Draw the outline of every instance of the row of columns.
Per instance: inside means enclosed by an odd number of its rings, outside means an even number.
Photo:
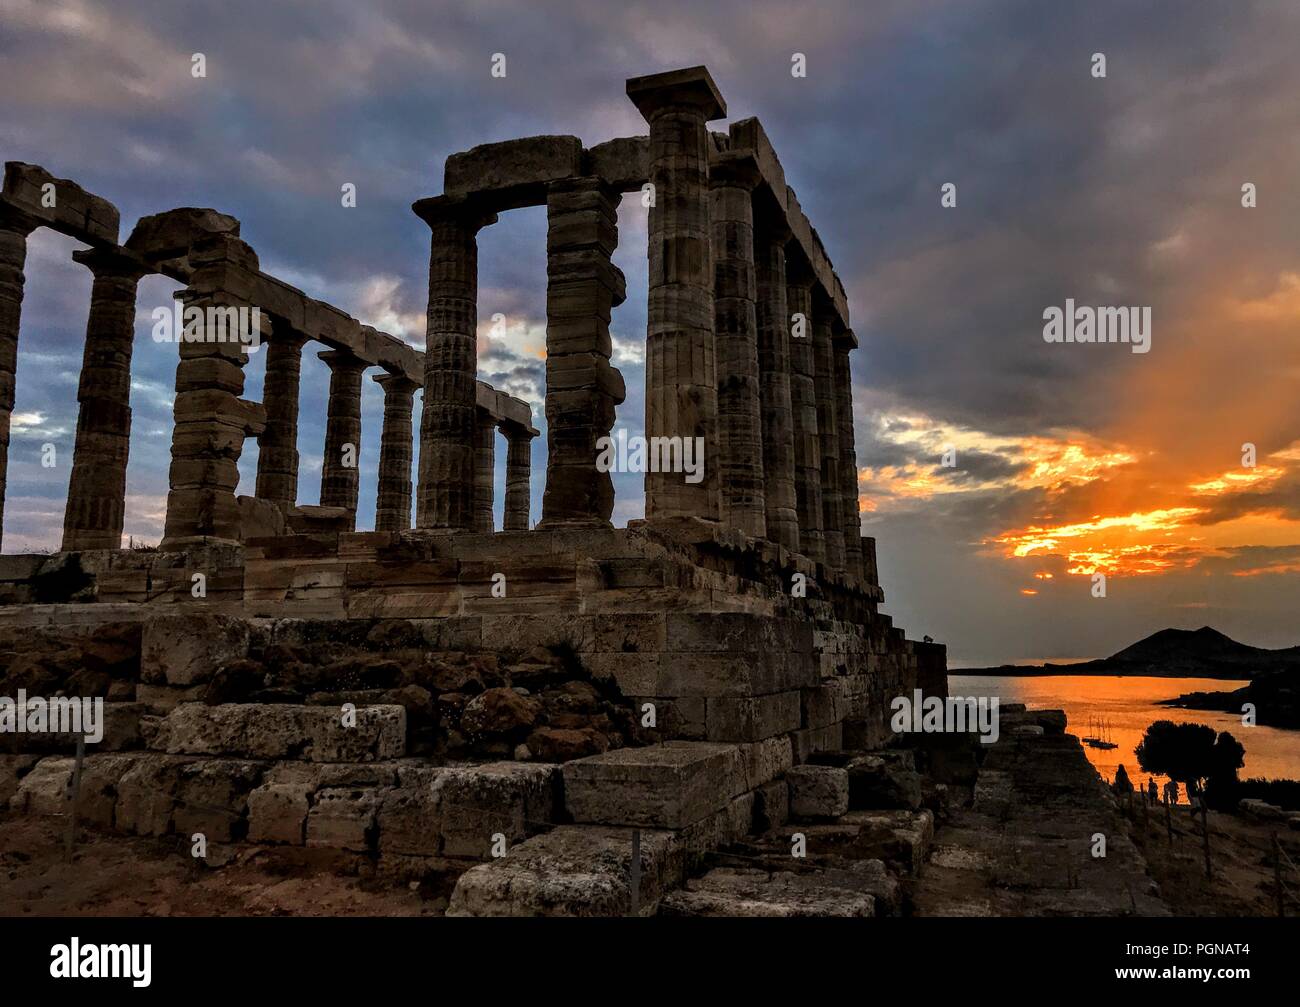
[[[277,323],[268,334],[263,401],[260,409],[240,399],[244,384],[242,348],[236,343],[180,342],[166,538],[174,545],[205,538],[238,539],[239,517],[234,499],[242,441],[250,432],[260,440],[255,496],[288,508],[296,504],[298,477],[297,430],[302,350],[309,337]],[[72,257],[92,271],[93,279],[78,392],[78,413],[61,546],[62,552],[120,548],[124,528],[126,481],[131,426],[130,387],[138,283],[148,270],[138,258],[111,247],[74,252]],[[358,500],[361,378],[368,364],[345,350],[320,353],[331,372],[320,505],[343,508],[355,515]],[[27,239],[39,223],[7,208],[0,211],[0,530],[2,526]],[[410,527],[413,395],[421,386],[401,373],[375,376],[385,392],[376,513],[376,530],[403,530]],[[508,444],[505,528],[526,529],[529,523],[531,430],[502,423]],[[476,512],[491,530],[493,421],[476,457]],[[187,306],[206,307],[213,298],[186,292]]]
[[[791,236],[781,214],[765,204],[754,210],[761,173],[750,154],[714,154],[706,123],[726,111],[710,80],[697,78],[629,83],[629,94],[649,123],[648,312],[645,397],[647,438],[700,438],[707,452],[702,480],[691,482],[680,472],[646,472],[646,519],[717,519],[861,577],[862,570],[848,353],[853,335],[837,329],[833,310],[800,252],[785,255]],[[617,243],[617,193],[599,178],[570,178],[548,186],[547,388],[548,455],[541,525],[609,525],[613,501],[612,479],[598,464],[600,438],[609,437],[625,389],[610,360],[609,312],[624,299],[623,277],[610,260]],[[419,528],[490,529],[493,437],[474,424],[473,391],[476,374],[477,231],[497,217],[473,196],[424,199],[414,209],[432,228],[418,519]]]
[[[714,476],[692,485],[680,474],[646,475],[646,517],[714,517],[757,537],[765,537],[859,578],[863,575],[849,353],[854,344],[852,333],[839,327],[832,304],[798,249],[786,256],[791,234],[768,194],[759,193],[760,171],[751,153],[734,150],[712,155],[706,122],[725,114],[724,104],[704,71],[684,71],[629,81],[628,94],[649,123],[650,184],[656,198],[649,215],[649,312],[647,341],[646,432],[649,437],[700,436],[713,451],[705,466]]]

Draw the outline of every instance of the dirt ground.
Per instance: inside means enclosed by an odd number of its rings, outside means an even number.
[[[209,851],[209,860],[222,866],[206,866],[194,860],[176,838],[158,839],[113,836],[82,829],[71,863],[64,859],[64,830],[58,818],[18,818],[8,814],[0,816],[0,916],[403,916],[442,915],[449,887],[435,879],[416,882],[377,878],[361,859],[328,851],[229,847]]]
[[[1292,864],[1300,865],[1300,832],[1288,828],[1285,823],[1268,823],[1244,816],[1209,812],[1209,824],[1212,878],[1206,881],[1201,820],[1198,814],[1194,821],[1187,805],[1175,807],[1171,815],[1173,838],[1171,845],[1163,807],[1150,807],[1145,816],[1140,803],[1135,803],[1129,822],[1132,838],[1145,857],[1151,873],[1160,885],[1161,895],[1176,915],[1197,916],[1274,916],[1278,915],[1271,837],[1276,834]],[[1300,916],[1300,872],[1283,862],[1282,880],[1286,894],[1285,915]]]

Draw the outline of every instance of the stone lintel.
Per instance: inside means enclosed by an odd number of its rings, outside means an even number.
[[[596,145],[584,152],[583,175],[598,176],[613,188],[621,192],[638,191],[649,179],[649,136],[636,136],[613,139]]]
[[[471,197],[495,211],[544,204],[550,182],[583,174],[583,147],[578,137],[563,135],[543,135],[480,145],[449,157],[445,163],[444,192],[449,197]]]
[[[88,192],[71,180],[56,177],[41,166],[17,161],[5,162],[3,189],[0,193],[0,203],[35,221],[38,226],[45,226],[92,245],[116,245],[120,221],[118,209],[105,199]],[[46,184],[54,184],[54,206],[45,206]]]
[[[626,92],[629,98],[647,120],[659,109],[683,106],[697,107],[701,110],[706,122],[726,117],[726,103],[706,67],[697,66],[631,78],[626,81]]]

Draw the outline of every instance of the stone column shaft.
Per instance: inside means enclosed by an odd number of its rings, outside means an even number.
[[[11,416],[14,404],[16,363],[21,311],[25,279],[23,270],[25,262],[27,236],[34,227],[30,222],[6,215],[0,218],[0,537],[3,530],[3,510],[6,485]]]
[[[404,375],[385,373],[373,378],[384,390],[384,412],[378,473],[375,531],[405,531],[411,527],[411,510],[413,447],[413,395],[419,386]]]
[[[628,93],[649,124],[649,180],[655,197],[648,218],[648,328],[646,352],[646,437],[681,439],[682,450],[703,451],[703,477],[687,472],[646,472],[646,519],[692,517],[714,520],[719,518],[717,408],[713,290],[708,192],[708,159],[712,142],[705,123],[725,114],[725,106],[706,72],[696,69],[655,75],[628,81]]]
[[[610,526],[614,497],[612,476],[598,465],[602,439],[609,438],[616,416],[616,406],[626,398],[622,375],[610,364],[611,344],[609,325],[612,309],[625,300],[624,276],[609,259],[617,245],[617,207],[619,194],[597,178],[578,178],[555,183],[548,190],[546,415],[547,419],[547,464],[541,526],[570,525]]]
[[[325,443],[322,464],[320,505],[326,507],[341,507],[351,512],[354,525],[359,493],[359,457],[361,437],[361,382],[363,373],[368,364],[348,351],[327,351],[318,354],[331,368]]]
[[[507,531],[525,531],[529,529],[530,506],[530,485],[532,434],[517,428],[506,428],[507,444],[506,481],[503,521],[503,529]]]
[[[420,443],[417,528],[471,529],[474,511],[474,449],[477,403],[477,231],[497,218],[462,199],[437,197],[416,203],[415,209],[431,227],[431,242],[423,404]]]
[[[791,270],[787,285],[787,300],[790,317],[791,395],[794,426],[794,449],[795,481],[801,552],[814,561],[824,561],[826,557],[822,525],[821,454],[818,432],[818,414],[815,387],[814,339],[812,313],[812,280],[797,269]]]
[[[136,262],[109,251],[84,250],[72,257],[90,268],[94,274],[82,368],[78,392],[79,412],[61,546],[62,551],[120,548],[124,524],[126,480],[131,422],[130,392],[137,286],[145,271]]]
[[[175,552],[197,544],[238,544],[241,538],[240,512],[234,493],[239,481],[238,462],[246,435],[259,436],[265,425],[265,407],[240,398],[244,384],[245,344],[238,341],[206,338],[179,343],[170,482],[164,538],[159,548]],[[215,238],[199,252],[191,252],[190,262],[196,267],[188,289],[177,296],[185,302],[185,311],[238,303],[221,292],[232,271],[258,268],[256,255],[245,243],[234,237]]]
[[[834,345],[834,374],[839,437],[842,521],[846,570],[854,579],[863,577],[857,459],[856,455],[850,354],[853,338],[851,333],[847,333],[845,338],[837,338]]]
[[[306,335],[276,323],[266,349],[267,354],[263,393],[263,402],[267,415],[266,428],[259,440],[259,453],[255,493],[258,497],[290,508],[297,503],[299,460],[297,444],[302,349],[307,340]]]
[[[790,236],[788,227],[772,214],[760,215],[756,221],[756,320],[757,328],[767,535],[769,539],[797,552],[800,548],[795,473],[794,425],[791,394],[790,313],[787,306],[784,247]]]
[[[714,315],[718,408],[718,442],[716,471],[719,479],[721,520],[756,538],[767,537],[765,486],[757,334],[752,193],[760,178],[752,155],[737,152],[722,154],[710,168],[710,221],[714,267]]]
[[[813,321],[815,382],[818,439],[820,447],[820,476],[823,510],[822,524],[827,564],[838,570],[844,570],[845,550],[843,525],[844,513],[840,472],[839,427],[837,408],[832,318],[815,300]]]
[[[494,494],[496,421],[483,415],[477,422],[474,446],[474,505],[472,530],[478,533],[492,533],[494,529]]]

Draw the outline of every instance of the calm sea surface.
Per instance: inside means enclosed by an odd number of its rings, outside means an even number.
[[[950,674],[949,693],[953,696],[997,696],[1002,703],[1023,703],[1030,707],[1064,709],[1068,719],[1067,731],[1080,737],[1097,734],[1090,726],[1099,718],[1109,723],[1110,739],[1120,747],[1108,750],[1084,747],[1090,761],[1105,778],[1112,779],[1121,762],[1135,784],[1144,783],[1148,776],[1139,769],[1134,751],[1146,728],[1156,719],[1202,723],[1232,734],[1246,749],[1242,778],[1255,777],[1300,779],[1300,732],[1260,726],[1243,727],[1240,715],[1157,706],[1156,701],[1195,691],[1232,691],[1247,683],[1222,680],[1093,676],[974,676]]]

